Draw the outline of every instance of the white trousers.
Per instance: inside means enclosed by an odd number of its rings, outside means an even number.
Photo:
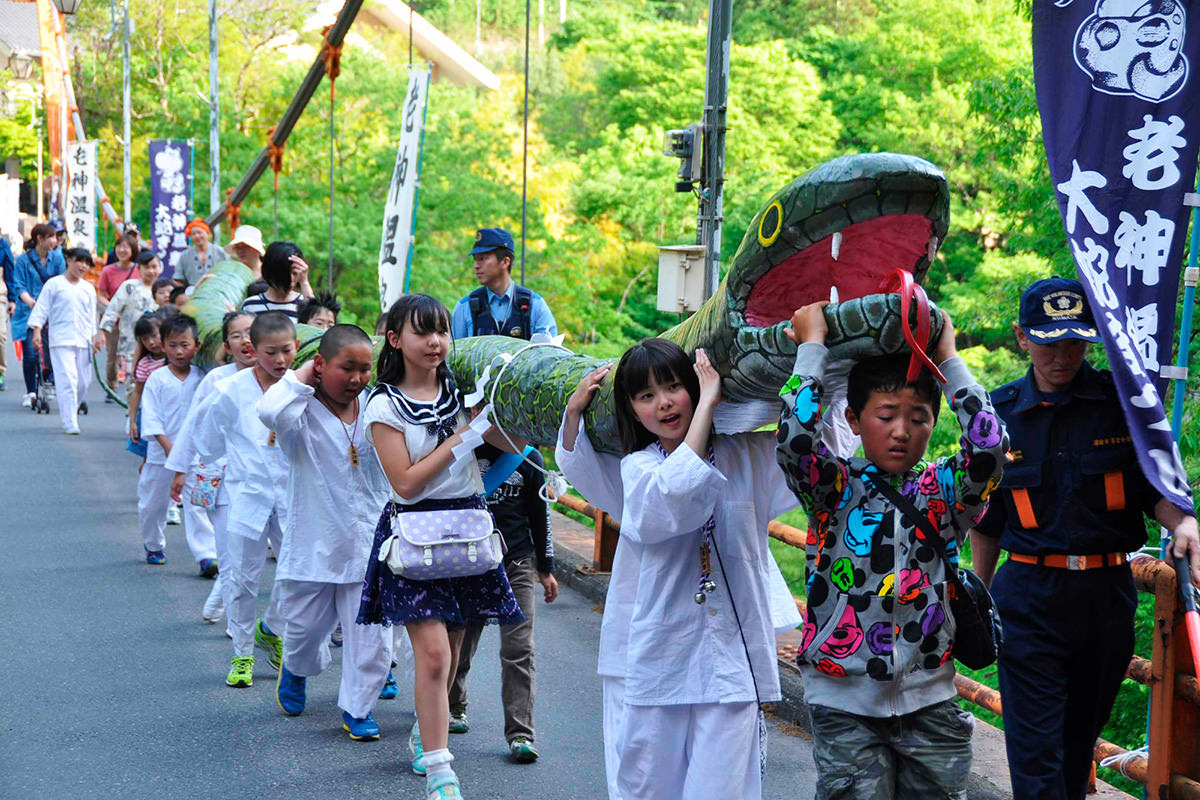
[[[231,569],[231,561],[227,544],[227,523],[230,506],[226,504],[218,504],[208,512],[209,519],[213,528],[215,548],[220,569],[215,588],[220,592],[223,606],[227,610],[231,608],[232,600],[232,583],[227,574],[227,570]],[[232,627],[228,613],[226,619],[226,633],[232,638]]]
[[[762,791],[760,771],[757,704],[745,703],[650,706],[626,705],[622,730],[618,787],[623,800],[760,800]]]
[[[61,421],[65,430],[74,430],[78,428],[78,407],[83,400],[90,385],[92,372],[90,360],[91,352],[89,347],[59,346],[50,348],[50,359],[55,379],[55,390]]]
[[[625,713],[624,696],[625,682],[624,678],[601,676],[603,703],[603,738],[607,787],[610,800],[622,800],[618,785],[620,758],[620,737]]]
[[[329,639],[339,620],[343,630],[342,669],[338,701],[339,707],[356,719],[362,719],[372,712],[387,677],[391,662],[390,641],[392,632],[379,625],[361,625],[356,623],[362,592],[362,583],[342,584],[321,582],[277,580],[280,605],[284,618],[284,664],[291,673],[306,678],[316,676],[325,670],[331,661]]]
[[[138,481],[138,512],[139,526],[146,551],[161,551],[165,549],[165,539],[164,532],[168,505],[172,502],[170,496],[170,487],[174,474],[161,464],[144,463]]]
[[[189,547],[196,561],[212,558],[220,559],[216,548],[214,528],[209,511],[190,502],[188,494],[185,490],[183,504],[183,513],[185,528],[185,533]],[[194,472],[189,470],[185,477],[185,486],[191,486],[194,482]]]
[[[235,534],[226,536],[229,559],[228,568],[223,564],[228,591],[226,606],[229,632],[233,641],[234,655],[239,657],[252,655],[254,647],[254,630],[257,614],[259,581],[267,556],[269,543],[277,553],[280,547],[281,533],[275,514],[267,522],[266,535],[259,542]],[[263,619],[268,628],[277,635],[282,635],[285,623],[280,609],[278,584],[274,582],[268,606],[263,615]]]

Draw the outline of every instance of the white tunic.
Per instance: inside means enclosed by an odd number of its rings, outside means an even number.
[[[159,435],[165,436],[174,445],[182,428],[195,392],[203,378],[203,373],[198,367],[190,366],[187,378],[180,380],[168,365],[153,372],[144,384],[141,408],[142,419],[141,436],[148,441],[147,463],[161,465],[166,461],[166,453],[155,437]]]
[[[389,497],[390,486],[365,435],[366,390],[359,397],[359,417],[354,425],[345,425],[316,397],[314,389],[290,376],[269,388],[257,405],[261,423],[276,431],[278,444],[290,462],[281,551],[277,556],[276,579],[333,583],[358,583],[363,580],[378,520]],[[349,450],[351,440],[358,453],[358,466],[351,465]]]
[[[263,395],[254,368],[240,371],[218,382],[209,405],[205,424],[196,426],[193,437],[197,454],[203,463],[212,464],[222,457],[227,458],[225,483],[228,487],[231,505],[227,527],[229,533],[257,541],[261,540],[271,513],[285,509],[288,462],[280,446],[269,444],[271,433],[258,417],[256,405]]]
[[[96,332],[96,290],[90,283],[82,279],[72,283],[63,275],[56,275],[46,282],[29,317],[28,326],[42,328],[49,324],[49,342],[51,347],[90,347]]]
[[[368,402],[363,421],[368,442],[374,445],[371,429],[373,423],[382,423],[403,433],[411,463],[415,464],[435,450],[438,445],[437,432],[404,412],[403,407],[382,391],[377,391]],[[477,462],[473,457],[453,461],[448,469],[427,484],[422,491],[410,498],[402,497],[389,487],[391,501],[409,506],[427,498],[451,499],[467,497],[482,493],[483,487]],[[448,387],[444,387],[435,403],[425,403],[403,396],[411,407],[435,407],[448,399]],[[464,410],[458,414],[456,428],[467,422],[468,414]]]
[[[752,701],[757,700],[774,701],[781,698],[771,609],[769,556],[767,530],[770,520],[798,505],[774,459],[775,439],[773,432],[713,437],[715,467],[684,444],[665,457],[656,444],[623,458],[621,464],[624,499],[622,534],[639,556],[638,584],[629,631],[625,699],[628,705],[661,705]],[[701,530],[710,516],[715,516],[712,580],[718,585],[702,605],[693,601],[699,585]],[[755,680],[747,668],[747,649]]]
[[[598,674],[614,678],[625,678],[627,673],[630,624],[634,613],[639,584],[641,549],[622,534],[616,548],[602,622]],[[621,461],[618,457],[595,451],[581,422],[573,451],[563,449],[561,427],[555,454],[556,462],[570,483],[592,504],[608,513],[621,524],[625,534],[623,486],[620,479]],[[752,440],[752,457],[758,459],[755,470],[769,485],[769,495],[775,499],[773,516],[798,506],[775,462],[773,434],[754,434],[731,438]],[[768,576],[767,590],[773,628],[777,632],[792,630],[800,624],[801,618],[785,580],[768,548],[765,553]],[[765,538],[765,522],[760,529]],[[694,585],[688,598],[697,591]],[[694,580],[698,583],[698,568]]]

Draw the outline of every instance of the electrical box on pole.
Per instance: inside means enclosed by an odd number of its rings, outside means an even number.
[[[657,297],[657,310],[673,313],[692,313],[698,310],[707,297],[704,284],[704,259],[705,249],[703,245],[660,246]]]

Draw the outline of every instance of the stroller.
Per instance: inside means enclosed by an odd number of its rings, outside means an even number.
[[[46,342],[49,337],[44,337],[42,349],[34,348],[36,383],[36,396],[31,406],[35,414],[50,414],[50,399],[56,399],[52,370],[47,360],[48,346]]]
[[[36,367],[36,396],[31,406],[31,410],[38,414],[50,414],[50,399],[57,400],[52,369],[46,358],[49,338],[48,333],[43,333],[43,346],[40,352],[35,347],[34,352]],[[86,415],[89,411],[85,400],[80,404],[79,413]]]

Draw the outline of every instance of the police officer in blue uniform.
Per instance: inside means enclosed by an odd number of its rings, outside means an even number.
[[[1107,720],[1134,648],[1133,621],[1138,598],[1126,556],[1147,543],[1144,515],[1152,516],[1174,533],[1174,550],[1200,566],[1196,521],[1163,498],[1143,476],[1110,372],[1093,369],[1084,359],[1089,342],[1100,341],[1081,285],[1075,280],[1053,278],[1036,282],[1023,293],[1014,330],[1021,349],[1031,354],[1028,374],[992,392],[993,405],[1006,424],[1011,442],[1011,460],[984,516],[970,533],[975,570],[990,586],[1005,629],[1005,640],[998,667],[1013,793],[1016,800],[1084,800],[1095,741]],[[995,573],[1000,549],[1009,552],[1008,561]]]
[[[503,335],[530,340],[534,334],[558,335],[556,323],[545,301],[536,293],[512,281],[511,274],[514,251],[513,237],[504,228],[485,228],[477,231],[474,247],[471,251],[476,277],[481,286],[459,301],[452,312],[451,332],[454,339],[485,335]]]

